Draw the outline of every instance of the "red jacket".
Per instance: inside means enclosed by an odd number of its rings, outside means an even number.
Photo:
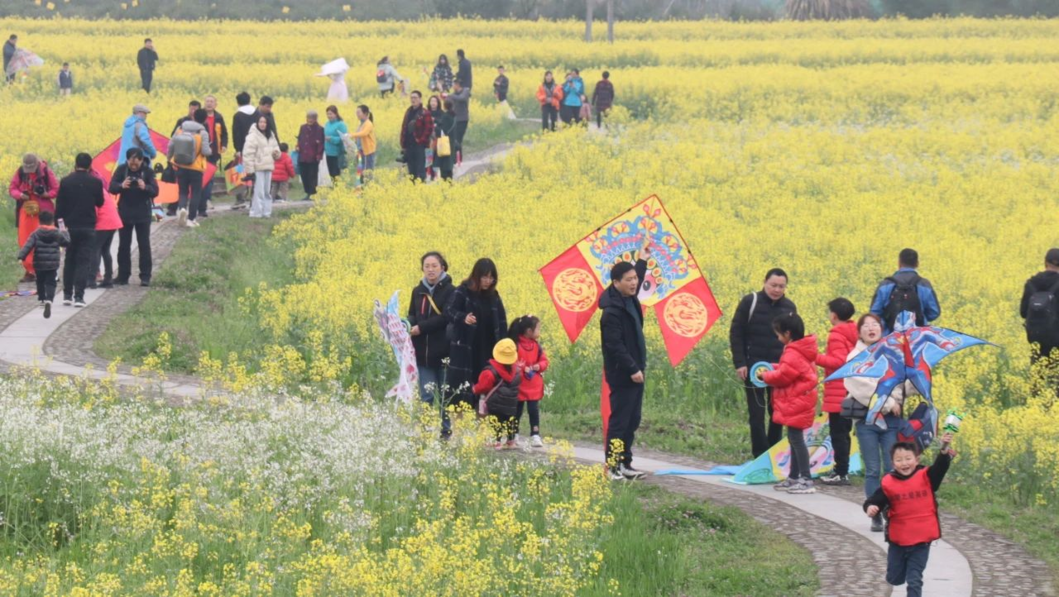
[[[856,346],[858,339],[856,323],[851,320],[837,324],[829,333],[825,354],[817,354],[815,363],[824,369],[825,377],[830,375],[846,364],[848,356]],[[843,379],[825,383],[823,406],[823,411],[830,413],[839,413],[841,409],[841,403],[847,394]]]
[[[434,123],[430,111],[422,107],[420,113],[416,118],[413,124],[413,132],[416,144],[423,147],[427,147],[430,145],[434,131]],[[400,137],[400,142],[402,149],[407,149],[407,143],[406,138],[408,118],[414,108],[409,107],[402,122]]]
[[[520,337],[517,344],[518,352],[518,361],[522,363],[524,367],[540,366],[540,370],[529,375],[524,375],[520,386],[519,401],[538,401],[543,397],[544,385],[542,374],[547,370],[550,363],[538,341]]]
[[[784,349],[778,365],[774,371],[764,372],[763,379],[767,384],[776,388],[773,397],[774,412],[772,418],[775,423],[798,429],[806,429],[812,426],[816,411],[818,378],[814,363],[817,355],[816,336],[810,335],[786,345]]]
[[[280,159],[276,161],[272,175],[272,182],[286,182],[295,176],[295,172],[292,160],[289,154],[285,152],[281,154]]]
[[[477,382],[472,389],[473,394],[478,395],[486,395],[500,382],[487,366],[481,373]],[[492,359],[488,362],[499,374],[502,379],[509,382],[514,381],[515,373],[511,366],[503,365]]]

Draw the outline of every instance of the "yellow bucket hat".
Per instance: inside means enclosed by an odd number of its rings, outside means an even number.
[[[517,360],[517,351],[516,346],[513,340],[506,338],[497,343],[493,350],[493,358],[499,363],[505,365],[513,365]]]

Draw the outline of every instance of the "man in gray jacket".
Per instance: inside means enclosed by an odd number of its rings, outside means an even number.
[[[453,109],[455,116],[455,124],[452,135],[452,152],[456,157],[455,161],[457,165],[462,164],[463,150],[463,140],[467,130],[469,122],[469,101],[471,90],[463,85],[459,78],[453,81],[453,90],[447,98],[453,102]]]

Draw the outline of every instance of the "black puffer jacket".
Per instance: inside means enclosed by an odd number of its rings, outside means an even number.
[[[638,372],[646,371],[647,361],[646,347],[643,331],[643,314],[640,302],[636,296],[630,297],[627,305],[626,300],[612,284],[601,295],[598,305],[602,312],[600,323],[601,335],[601,343],[606,381],[612,387],[631,387],[638,384],[632,381],[631,376]],[[638,260],[635,265],[635,270],[641,282],[645,279],[647,264],[645,260]]]
[[[108,190],[111,194],[119,197],[118,204],[118,212],[124,225],[151,222],[153,218],[153,201],[160,191],[153,170],[142,166],[139,171],[131,172],[126,165],[121,165],[113,173]],[[122,188],[123,181],[128,177],[142,179],[147,187],[142,190],[135,183],[127,189]]]
[[[477,380],[478,375],[487,363],[475,361],[475,353],[490,354],[494,344],[507,335],[508,327],[505,307],[499,293],[494,292],[484,296],[471,290],[465,281],[453,291],[447,304],[443,309],[448,322],[454,325],[455,341],[450,344],[449,363],[447,371],[447,382],[453,388],[457,388],[466,383],[473,385]],[[490,341],[487,346],[476,346],[478,324],[468,325],[465,320],[468,313],[475,313],[479,315],[486,309],[490,310],[493,328]],[[469,399],[469,392],[462,392],[462,396]]]
[[[58,270],[60,266],[61,256],[61,247],[69,246],[70,240],[68,232],[61,232],[52,226],[42,226],[33,232],[18,254],[18,259],[23,260],[27,257],[30,251],[34,251],[33,262],[34,269],[39,271]]]
[[[449,321],[443,313],[454,291],[451,278],[447,276],[437,283],[432,296],[422,281],[413,289],[408,314],[409,325],[419,327],[420,334],[411,338],[415,349],[418,366],[440,367],[443,359],[449,355],[449,343],[446,337],[446,328]]]
[[[1059,284],[1059,272],[1046,270],[1036,274],[1026,282],[1020,305],[1020,317],[1026,318],[1028,314],[1028,307],[1030,298],[1034,293],[1039,292],[1047,291]]]
[[[777,338],[772,327],[773,320],[778,316],[789,313],[796,313],[796,306],[790,299],[783,297],[776,301],[769,298],[765,290],[743,296],[733,316],[730,331],[730,344],[734,366],[738,368],[752,365],[757,362],[778,363],[784,347]],[[754,306],[754,295],[758,298]]]

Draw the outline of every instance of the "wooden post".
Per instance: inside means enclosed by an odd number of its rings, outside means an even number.
[[[614,4],[615,0],[607,0],[607,37],[610,44],[614,44]]]

